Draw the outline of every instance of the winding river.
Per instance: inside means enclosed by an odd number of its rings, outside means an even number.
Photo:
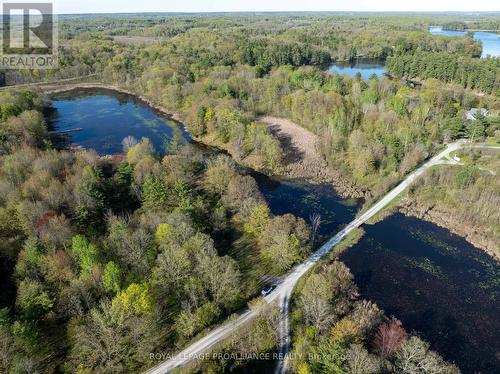
[[[362,296],[378,303],[387,313],[401,319],[407,330],[418,332],[439,352],[447,359],[454,361],[465,373],[481,372],[490,373],[498,370],[498,344],[497,333],[500,329],[500,266],[496,261],[461,238],[435,225],[399,214],[395,214],[381,222],[365,226],[366,234],[360,242],[342,255],[342,259],[353,271]],[[87,148],[92,148],[101,154],[121,153],[121,140],[128,135],[138,138],[149,137],[159,153],[164,153],[165,147],[174,136],[180,141],[189,141],[189,136],[182,126],[164,117],[133,97],[110,91],[81,89],[53,96],[53,113],[51,121],[57,130],[81,129],[68,134],[72,142]],[[326,237],[354,218],[359,208],[359,201],[340,198],[333,188],[327,185],[312,185],[304,181],[275,179],[256,173],[255,177],[274,214],[292,213],[307,220],[315,211],[322,215],[321,236]]]

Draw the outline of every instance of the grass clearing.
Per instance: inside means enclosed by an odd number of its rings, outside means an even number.
[[[328,258],[331,260],[338,258],[343,252],[357,244],[361,240],[365,234],[365,229],[359,227],[352,230],[342,241],[335,245],[333,249],[329,254]]]

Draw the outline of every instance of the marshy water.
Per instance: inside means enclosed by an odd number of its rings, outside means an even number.
[[[402,320],[407,331],[415,331],[426,340],[439,352],[448,359],[456,362],[464,373],[493,373],[498,371],[498,332],[500,328],[500,266],[486,253],[474,247],[462,238],[431,223],[397,213],[374,225],[365,225],[366,234],[358,244],[344,253],[341,258],[352,271],[361,293],[364,297],[375,301],[385,310],[387,315],[393,315]]]
[[[500,266],[496,261],[461,238],[433,224],[395,214],[381,222],[365,226],[366,235],[359,243],[344,253],[342,258],[354,274],[362,296],[378,303],[387,313],[401,319],[407,330],[415,330],[431,343],[433,347],[447,359],[452,360],[466,373],[479,372],[488,373],[495,372],[499,366],[496,358],[498,347],[497,333],[500,329]],[[164,117],[133,97],[109,91],[95,90],[76,90],[53,97],[53,124],[57,130],[81,127],[81,131],[69,133],[72,142],[87,148],[92,148],[101,154],[121,153],[121,139],[130,135],[136,138],[150,137],[160,154],[174,136],[189,141],[189,136],[182,126]],[[356,200],[342,199],[329,185],[312,185],[304,181],[278,180],[256,173],[255,177],[274,214],[292,213],[307,220],[311,214],[316,212],[322,215],[320,234],[324,237],[335,234],[340,227],[353,219],[360,207]]]

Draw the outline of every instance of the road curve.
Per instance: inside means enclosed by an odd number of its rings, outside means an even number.
[[[433,157],[428,161],[410,174],[405,179],[359,217],[355,219],[334,236],[326,242],[303,262],[295,267],[283,278],[276,289],[264,299],[269,303],[278,302],[283,317],[280,326],[280,353],[286,355],[290,344],[288,329],[289,323],[288,316],[289,300],[293,289],[298,280],[338,243],[354,229],[358,227],[379,212],[429,168],[436,165],[450,163],[449,159],[443,160],[450,153],[467,144],[464,139],[448,145],[446,149]],[[183,365],[207,352],[216,344],[228,336],[240,326],[255,317],[255,311],[246,310],[235,319],[224,324],[189,346],[171,358],[146,371],[146,374],[163,374]],[[286,370],[288,359],[280,360],[275,371],[279,373]],[[479,147],[499,149],[497,147],[481,146]]]

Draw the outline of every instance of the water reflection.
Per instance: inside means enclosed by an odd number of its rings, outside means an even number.
[[[402,320],[407,329],[417,331],[448,359],[455,361],[465,372],[495,372],[498,367],[495,356],[498,341],[495,336],[500,329],[500,267],[492,258],[468,244],[465,240],[429,223],[397,214],[373,226],[366,226],[367,234],[360,243],[346,252],[342,258],[354,273],[362,294],[366,298],[376,301],[389,315],[393,314]],[[138,138],[145,136],[152,138],[153,144],[160,149],[165,139],[170,139],[176,131],[188,140],[188,134],[174,122],[164,119],[146,106],[130,97],[98,91],[93,93],[86,91],[59,97],[53,102],[58,114],[55,123],[58,129],[81,127],[82,131],[71,134],[74,142],[102,153],[121,152],[121,139],[128,135]],[[358,210],[358,201],[342,199],[330,185],[312,185],[303,181],[276,180],[257,173],[253,173],[274,214],[292,213],[307,220],[312,213],[319,213],[323,217],[319,233],[324,237],[333,234],[343,225],[351,221]]]
[[[368,79],[374,75],[380,77],[384,75],[386,71],[385,67],[382,63],[366,62],[344,63],[338,62],[333,64],[328,67],[328,71],[334,72],[341,75],[348,75],[353,77],[359,73],[363,79]]]
[[[149,138],[157,152],[165,153],[172,138],[176,138],[180,141],[189,141],[189,136],[183,128],[174,122],[158,115],[144,103],[128,95],[101,89],[79,89],[53,96],[53,106],[55,110],[51,119],[51,124],[57,131],[64,132],[68,131],[71,142],[88,149],[93,149],[100,154],[113,154],[122,152],[122,140],[129,135],[139,140],[143,137]]]

